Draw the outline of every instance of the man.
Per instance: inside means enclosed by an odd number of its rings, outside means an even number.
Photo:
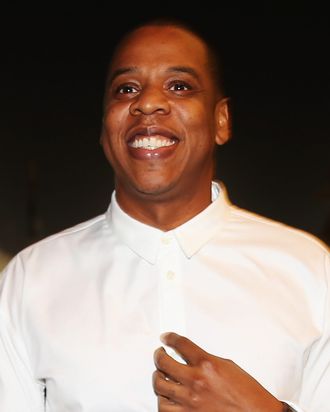
[[[175,412],[198,411],[208,412],[259,411],[276,412],[292,410],[311,412],[329,412],[328,391],[330,382],[329,283],[329,255],[325,247],[310,235],[242,210],[230,204],[224,186],[213,180],[215,146],[228,142],[230,131],[228,103],[216,79],[218,71],[213,53],[201,38],[179,23],[152,22],[134,30],[122,40],[115,52],[109,69],[101,141],[106,156],[115,171],[115,190],[107,213],[44,240],[22,251],[6,268],[1,290],[0,323],[0,410],[15,412],[29,411],[84,412],[88,411],[139,412],[146,411]]]

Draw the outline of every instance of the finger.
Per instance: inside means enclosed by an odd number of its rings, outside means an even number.
[[[181,405],[175,403],[164,397],[160,395],[158,397],[158,412],[182,412],[183,410],[181,406]]]
[[[157,369],[162,372],[168,377],[172,380],[176,382],[183,383],[187,382],[189,379],[189,368],[187,365],[180,363],[175,360],[169,355],[165,352],[164,348],[160,347],[154,353],[154,362]]]
[[[164,344],[169,346],[179,353],[186,362],[190,365],[194,365],[198,364],[202,360],[206,358],[209,354],[192,341],[185,337],[177,334],[173,332],[169,332],[161,335],[160,339]]]
[[[188,394],[187,388],[180,384],[171,380],[166,379],[166,375],[160,371],[156,370],[153,374],[153,387],[155,392],[157,396],[163,398],[162,405],[182,405],[188,401],[186,399]]]
[[[174,381],[167,378],[165,374],[158,370],[156,370],[153,374],[153,384],[154,392],[158,395],[165,397],[172,401],[173,402],[177,404],[179,395],[178,394],[179,387],[181,386],[179,383]]]

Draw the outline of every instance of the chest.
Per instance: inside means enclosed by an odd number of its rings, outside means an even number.
[[[93,268],[93,278],[79,284],[78,288],[51,294],[52,298],[41,301],[42,311],[36,311],[31,318],[33,337],[39,344],[32,354],[36,378],[46,380],[49,411],[97,411],[140,412],[157,410],[156,399],[152,389],[153,351],[160,346],[159,333],[171,330],[184,334],[206,350],[215,355],[231,359],[261,382],[268,389],[280,397],[284,391],[297,391],[306,351],[318,332],[307,299],[301,290],[292,288],[293,278],[283,269],[242,260],[236,262],[224,256],[203,254],[194,260],[182,260],[174,253],[168,254],[153,266],[139,260],[126,266],[113,262],[106,268]],[[292,290],[301,295],[295,297]]]

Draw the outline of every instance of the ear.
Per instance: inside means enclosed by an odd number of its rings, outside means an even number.
[[[218,145],[222,145],[226,143],[230,139],[231,135],[231,125],[229,109],[229,98],[223,98],[217,102],[215,112],[216,127],[216,131],[215,140]]]

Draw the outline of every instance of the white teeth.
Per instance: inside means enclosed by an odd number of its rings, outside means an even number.
[[[145,137],[141,138],[137,138],[133,141],[129,143],[129,146],[136,148],[140,148],[150,150],[154,150],[163,147],[170,146],[175,144],[175,140],[170,140],[158,139],[155,137]]]

